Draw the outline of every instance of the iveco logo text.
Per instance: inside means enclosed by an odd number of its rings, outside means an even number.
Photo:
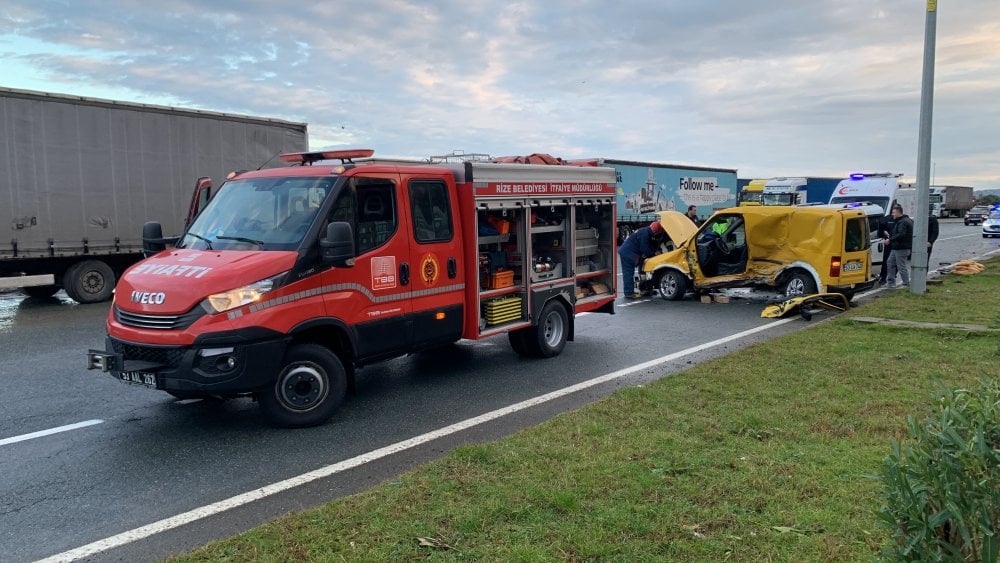
[[[133,303],[148,304],[163,304],[165,300],[165,293],[161,292],[145,292],[133,291],[131,294],[131,300]]]

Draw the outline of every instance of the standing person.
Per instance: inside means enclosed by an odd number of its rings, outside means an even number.
[[[649,226],[640,228],[629,235],[619,248],[619,254],[623,279],[623,291],[626,299],[636,299],[642,296],[636,290],[634,282],[635,269],[643,259],[656,255],[663,237],[664,231],[659,221],[653,221]]]
[[[897,272],[901,278],[903,287],[909,287],[909,255],[912,249],[913,227],[912,220],[904,214],[901,206],[897,204],[892,207],[891,213],[895,221],[895,224],[889,238],[891,249],[886,284],[886,288],[896,288],[895,283]]]
[[[697,213],[697,207],[694,205],[689,205],[687,210],[686,215],[696,226],[702,226],[700,225],[704,222],[698,218]]]
[[[938,219],[931,212],[928,217],[928,230],[927,253],[927,265],[930,270],[930,257],[934,242],[935,242],[939,234],[939,226]]]
[[[885,285],[887,277],[889,256],[891,250],[891,246],[888,240],[892,232],[895,222],[891,213],[884,216],[879,220],[878,229],[878,233],[883,242],[882,261],[878,281],[878,285]]]

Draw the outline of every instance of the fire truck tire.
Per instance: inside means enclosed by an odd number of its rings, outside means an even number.
[[[810,274],[801,270],[795,270],[785,280],[781,292],[784,296],[790,298],[799,296],[815,294],[817,291],[816,283]]]
[[[657,277],[655,285],[663,299],[668,300],[679,300],[683,298],[687,290],[687,280],[684,275],[675,270],[667,270]]]
[[[519,356],[529,356],[531,355],[527,347],[525,339],[526,330],[508,331],[508,339],[511,347]]]
[[[524,338],[527,350],[532,357],[549,358],[558,355],[564,349],[568,336],[569,324],[568,315],[564,306],[559,302],[554,300],[547,303],[541,311],[537,325],[524,330]]]
[[[286,351],[282,368],[274,384],[259,393],[259,402],[264,415],[276,426],[292,428],[316,426],[329,420],[345,399],[347,387],[346,370],[338,357],[326,347],[311,343],[294,344]]]
[[[59,286],[55,285],[46,285],[44,286],[34,286],[21,288],[23,292],[30,297],[39,298],[47,298],[52,296],[59,290]]]
[[[80,303],[86,304],[102,302],[111,298],[116,279],[113,270],[104,262],[97,260],[87,260],[75,264],[68,268],[63,279],[64,288],[69,297]]]

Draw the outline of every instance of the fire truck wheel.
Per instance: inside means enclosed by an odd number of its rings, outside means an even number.
[[[527,347],[525,337],[528,331],[524,330],[508,331],[508,339],[511,347],[519,356],[529,356],[531,355]]]
[[[334,413],[345,398],[347,385],[346,371],[338,357],[327,348],[317,344],[301,343],[290,347],[286,352],[283,366],[273,386],[262,391],[259,396],[260,406],[265,416],[275,425],[289,428],[315,426],[326,422]]]
[[[115,283],[115,275],[110,266],[100,260],[88,260],[72,265],[65,273],[63,283],[66,293],[77,302],[85,304],[105,301],[111,298]]]
[[[666,300],[680,300],[685,294],[687,290],[687,279],[679,272],[675,270],[665,270],[657,279],[655,284],[662,298]]]
[[[798,296],[815,294],[817,291],[816,285],[811,275],[804,271],[799,270],[792,273],[785,281],[782,287],[782,294],[789,298]]]
[[[566,309],[557,301],[550,301],[543,308],[539,316],[538,324],[525,330],[524,340],[529,354],[536,357],[547,358],[556,356],[564,349],[567,340],[569,324]]]

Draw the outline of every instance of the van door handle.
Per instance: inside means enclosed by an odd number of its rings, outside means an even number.
[[[453,257],[449,257],[447,264],[447,272],[449,278],[455,278],[457,275],[457,260]]]
[[[409,281],[409,268],[408,263],[403,262],[400,266],[400,281],[401,285],[408,285]]]

